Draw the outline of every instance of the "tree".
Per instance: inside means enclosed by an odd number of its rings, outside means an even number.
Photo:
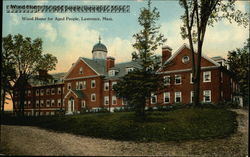
[[[245,46],[242,48],[237,48],[236,50],[230,51],[228,53],[228,57],[227,61],[229,65],[231,71],[235,74],[235,78],[239,84],[240,92],[240,93],[243,97],[243,100],[244,104],[248,106],[249,104],[249,64],[249,51],[250,39],[249,37],[248,42],[246,42],[246,46]]]
[[[193,102],[194,106],[199,106],[200,85],[201,61],[201,56],[203,48],[203,44],[206,32],[207,26],[212,26],[216,22],[223,19],[228,19],[231,23],[233,19],[235,21],[240,25],[247,26],[248,22],[248,15],[246,12],[245,14],[238,10],[235,10],[235,0],[231,0],[227,2],[220,0],[195,0],[191,1],[185,0],[180,0],[179,3],[184,8],[185,12],[181,18],[183,22],[183,26],[181,28],[181,34],[184,39],[188,38],[191,51],[192,57],[191,55],[192,65],[192,73],[194,81],[193,85],[194,95],[194,100]],[[197,58],[195,57],[195,53],[194,48],[195,44],[197,47]]]
[[[145,107],[147,100],[151,97],[151,93],[157,91],[161,86],[163,81],[161,76],[155,73],[159,66],[159,59],[154,55],[154,51],[156,50],[158,46],[162,45],[166,40],[163,35],[159,33],[160,26],[155,25],[157,20],[158,20],[160,15],[156,8],[151,9],[151,1],[148,1],[148,8],[142,8],[138,20],[139,24],[144,28],[138,33],[132,36],[137,40],[132,46],[138,51],[132,53],[132,59],[140,64],[142,68],[138,68],[128,74],[122,78],[114,88],[118,97],[121,97],[128,101],[129,104],[135,107],[137,115],[145,116]]]
[[[1,56],[2,60],[1,81],[1,111],[4,112],[4,109],[6,101],[6,95],[9,94],[11,95],[12,98],[11,92],[12,94],[12,84],[16,77],[16,75],[14,67],[15,61],[14,62],[14,57],[10,50],[12,46],[11,43],[6,44],[3,44]],[[4,40],[3,42],[8,43],[7,42],[11,41],[11,36],[7,36]]]
[[[21,35],[20,34],[13,36],[9,34],[9,35],[3,38],[3,50],[7,53],[12,54],[14,63],[13,66],[16,76],[16,78],[14,82],[19,94],[20,102],[19,108],[19,112],[22,116],[24,112],[25,87],[26,88],[30,79],[37,75],[39,71],[43,70],[44,71],[49,71],[55,69],[55,64],[56,66],[57,61],[56,57],[55,57],[50,54],[42,54],[42,40],[38,38],[32,41],[30,37],[25,37],[25,38]]]

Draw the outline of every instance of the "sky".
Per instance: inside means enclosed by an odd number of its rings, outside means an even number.
[[[57,57],[58,61],[55,69],[49,73],[63,72],[67,72],[78,57],[83,57],[92,58],[92,48],[98,41],[99,36],[101,36],[101,42],[107,46],[109,56],[115,57],[115,62],[117,63],[131,60],[131,53],[136,50],[131,46],[135,41],[133,38],[133,34],[137,33],[143,28],[138,25],[138,19],[141,7],[146,7],[148,1],[139,0],[115,1],[93,0],[95,1],[77,0],[66,1],[52,0],[53,1],[41,0],[38,1],[34,0],[23,1],[19,0],[3,0],[3,36],[20,34],[26,37],[31,37],[32,39],[39,38],[43,39],[43,53],[50,53]],[[244,43],[249,36],[249,26],[246,28],[239,26],[235,23],[230,23],[225,20],[217,23],[212,27],[208,27],[205,38],[203,53],[209,57],[218,56],[227,57],[228,51],[243,47]],[[160,17],[157,23],[161,26],[160,31],[167,38],[167,42],[164,45],[170,46],[174,52],[185,43],[189,44],[188,41],[181,38],[180,31],[180,26],[183,24],[179,17],[184,14],[184,9],[180,7],[178,1],[168,1],[156,0],[152,2],[152,6],[157,8],[160,13]],[[130,13],[44,13],[6,13],[6,5],[20,5],[130,5]],[[49,17],[53,18],[57,17],[98,18],[106,17],[114,19],[111,21],[58,21],[54,20],[50,21],[26,21],[21,19],[24,17]],[[244,12],[249,12],[250,1],[238,1],[236,4],[236,8]],[[161,47],[154,53],[161,54]]]

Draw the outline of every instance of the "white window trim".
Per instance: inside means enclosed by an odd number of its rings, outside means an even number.
[[[194,91],[190,91],[190,103],[193,103],[192,98],[193,96],[194,98]]]
[[[109,70],[108,75],[111,76],[115,76],[115,70]]]
[[[171,79],[170,75],[166,75],[165,77],[164,75],[164,85],[170,85],[171,83],[170,77]],[[165,83],[165,81],[168,77],[169,81],[169,83]]]
[[[109,105],[109,96],[104,96],[104,104],[105,106]],[[108,104],[106,104],[106,99],[108,102]]]
[[[61,99],[58,99],[57,102],[57,106],[60,107],[61,105]]]
[[[71,83],[67,83],[67,88],[68,90],[72,88],[71,85]],[[70,88],[69,89],[69,87],[70,87]]]
[[[58,88],[57,91],[58,94],[61,94],[62,93],[61,88]]]
[[[180,92],[175,92],[175,103],[181,103],[182,101],[182,93]],[[176,102],[177,94],[178,93],[180,93],[180,102]]]
[[[151,93],[151,100],[151,104],[157,104],[157,95],[153,93]],[[155,102],[152,101],[153,99],[154,96],[155,98]]]
[[[93,93],[91,95],[91,102],[95,102],[96,100],[96,95],[97,94]],[[95,100],[92,99],[93,95],[95,98]]]
[[[52,88],[51,90],[51,95],[55,95],[55,89],[56,88]],[[54,92],[52,93],[53,90]]]
[[[190,76],[190,84],[193,84],[192,77],[193,79],[193,75],[191,71]]]
[[[203,74],[203,82],[211,82],[211,71],[204,71]],[[206,73],[209,73],[209,80],[206,81],[205,78]]]
[[[43,96],[44,94],[44,89],[41,89],[40,91],[40,95]]]
[[[164,104],[169,104],[170,103],[170,92],[164,92],[163,100]],[[168,95],[169,101],[169,102],[165,102],[165,99]]]
[[[91,80],[91,84],[91,88],[95,88],[96,86],[96,81],[95,80]],[[94,82],[94,86],[92,86],[92,85]]]
[[[211,102],[212,97],[211,96],[211,90],[205,90],[203,92],[203,102]],[[208,91],[210,100],[208,101],[205,100],[205,95],[206,97],[205,93]]]
[[[83,88],[83,81],[79,81],[79,89],[82,90]]]
[[[112,83],[112,89],[113,91],[113,86],[118,83],[115,81],[113,82]]]
[[[182,79],[181,75],[175,75],[175,85],[178,85],[182,84]],[[180,76],[180,83],[176,83],[176,77],[179,76]]]
[[[104,91],[109,91],[109,82],[105,82],[104,85]],[[107,86],[107,90],[106,88]]]
[[[80,67],[79,72],[79,74],[83,74],[83,67]]]
[[[117,97],[116,96],[112,96],[112,105],[117,105]],[[115,99],[116,103],[113,103],[113,102]]]
[[[76,90],[80,89],[79,88],[79,83],[80,82],[76,81]]]
[[[86,81],[83,81],[83,89],[86,89]]]

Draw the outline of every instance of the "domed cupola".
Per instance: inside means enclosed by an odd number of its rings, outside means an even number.
[[[99,43],[95,44],[92,50],[92,53],[93,59],[106,59],[107,55],[107,49],[105,45],[101,43],[101,39],[99,36]]]

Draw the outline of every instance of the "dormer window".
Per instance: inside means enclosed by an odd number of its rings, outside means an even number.
[[[79,74],[83,74],[83,67],[80,67],[79,72]]]
[[[115,70],[109,70],[109,74],[108,72],[109,76],[115,76]]]
[[[126,69],[127,74],[128,73],[133,71],[135,69],[133,67],[129,67],[127,68]]]

